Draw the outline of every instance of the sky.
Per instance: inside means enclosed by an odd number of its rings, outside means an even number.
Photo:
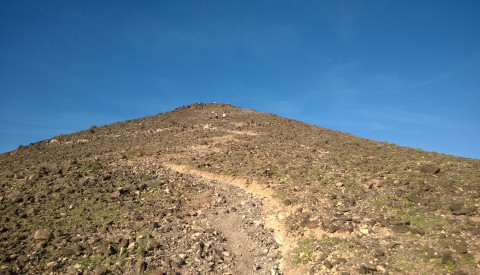
[[[220,102],[277,115],[370,139],[457,156],[480,159],[480,1],[426,1],[353,0],[349,1],[248,1],[147,1],[17,1],[2,1],[0,9],[0,153],[14,150],[19,146],[98,126],[161,113],[183,106],[199,102]]]

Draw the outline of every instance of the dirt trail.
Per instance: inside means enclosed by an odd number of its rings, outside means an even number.
[[[242,178],[238,178],[197,170],[185,165],[179,165],[171,163],[164,163],[165,166],[177,172],[199,177],[210,180],[214,180],[224,184],[230,184],[240,188],[248,193],[258,197],[262,199],[263,207],[263,213],[265,220],[265,226],[272,230],[275,241],[280,245],[280,249],[282,254],[282,258],[280,262],[280,269],[283,274],[303,274],[307,271],[301,266],[292,266],[290,263],[290,254],[297,246],[298,239],[290,234],[282,221],[295,209],[292,207],[287,207],[280,202],[275,196],[275,192],[266,186],[254,181]],[[238,227],[233,224],[228,227],[229,230],[236,230]]]

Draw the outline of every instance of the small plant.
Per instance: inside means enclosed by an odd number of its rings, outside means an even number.
[[[461,258],[461,262],[466,265],[474,267],[476,266],[476,262],[474,256],[471,254],[463,254]]]
[[[274,196],[276,197],[282,201],[284,201],[288,196],[289,195],[285,192],[279,192]]]
[[[425,152],[424,151],[424,150],[420,148],[415,149],[415,151],[419,153]]]
[[[144,242],[140,242],[137,249],[136,254],[137,258],[143,258],[145,256],[146,246],[147,248],[147,243],[145,240]]]
[[[95,162],[91,162],[85,165],[80,169],[82,172],[89,171],[93,171],[102,169],[104,165],[107,162],[103,161],[93,161]]]
[[[315,239],[309,238],[299,242],[298,246],[296,250],[296,254],[293,260],[294,264],[306,263],[312,259],[313,253],[315,249]]]
[[[354,144],[358,146],[361,145],[361,141],[355,141]]]
[[[394,195],[386,194],[382,194],[380,195],[379,195],[377,200],[376,201],[377,205],[381,206],[389,204],[389,201],[391,201],[395,199],[395,197]]]
[[[104,261],[104,257],[102,256],[92,256],[90,257],[86,257],[81,259],[81,264],[83,269],[86,269],[91,270],[96,266]]]
[[[94,125],[90,127],[89,130],[90,133],[95,133],[95,129],[98,127]]]

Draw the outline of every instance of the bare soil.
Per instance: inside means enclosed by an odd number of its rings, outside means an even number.
[[[353,274],[478,274],[480,269],[480,216],[478,211],[480,194],[480,161],[398,146],[391,143],[374,141],[276,116],[223,104],[200,104],[181,107],[166,113],[89,129],[24,146],[0,156],[0,274]],[[217,119],[210,113],[230,111],[226,119]]]

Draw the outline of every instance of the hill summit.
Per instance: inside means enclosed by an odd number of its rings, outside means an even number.
[[[478,274],[480,270],[479,161],[401,147],[391,143],[374,141],[268,114],[224,104],[208,104],[198,103],[153,116],[101,126],[35,143],[0,155],[0,274],[9,274],[316,274],[389,274],[404,273],[427,274]]]

